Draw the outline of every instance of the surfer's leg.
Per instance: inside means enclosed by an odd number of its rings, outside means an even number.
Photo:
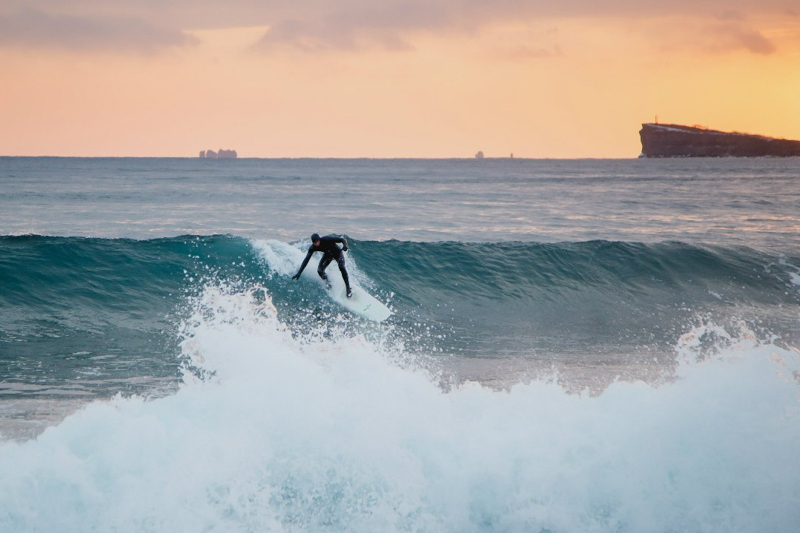
[[[319,263],[317,271],[319,276],[325,281],[330,289],[330,283],[326,274],[325,275],[325,270],[333,259],[333,258],[325,253]]]
[[[340,255],[336,260],[343,279],[345,283],[348,293],[351,293],[349,281],[349,277],[345,267],[345,261],[343,255]]]

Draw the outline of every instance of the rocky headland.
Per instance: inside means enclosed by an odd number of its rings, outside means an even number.
[[[782,157],[800,156],[800,141],[773,138],[759,135],[718,131],[692,126],[648,123],[642,125],[640,132],[642,148],[641,157],[655,158],[674,157]]]

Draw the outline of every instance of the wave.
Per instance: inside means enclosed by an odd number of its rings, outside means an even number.
[[[93,403],[30,442],[0,444],[0,529],[7,531],[380,531],[457,532],[531,531],[535,532],[794,531],[800,517],[800,467],[795,458],[800,438],[800,352],[756,340],[756,333],[745,329],[733,336],[714,324],[693,329],[676,342],[679,366],[673,379],[654,385],[614,382],[601,394],[570,394],[551,380],[539,380],[498,391],[468,383],[443,391],[434,375],[418,366],[408,352],[355,335],[328,335],[321,325],[299,334],[286,324],[264,285],[239,290],[212,282],[190,297],[188,312],[180,324],[180,349],[185,361],[183,384],[173,396],[147,401],[138,396]],[[713,357],[706,354],[702,339],[726,337]]]
[[[555,244],[370,241],[352,241],[351,256],[357,257],[364,274],[380,291],[402,290],[402,299],[417,305],[427,304],[430,291],[472,300],[563,302],[588,293],[614,292],[630,299],[661,293],[702,300],[706,294],[728,301],[770,302],[800,275],[800,258],[745,248],[702,247],[675,242],[652,244],[600,241]],[[264,261],[289,261],[285,264],[267,264],[274,271],[285,275],[296,268],[297,255],[287,256],[285,242],[219,236],[189,236],[148,240],[47,237],[39,236],[0,237],[0,273],[4,285],[3,302],[10,305],[63,306],[68,303],[100,303],[104,305],[150,305],[149,298],[179,292],[186,283],[213,271],[216,276],[261,277]]]
[[[33,394],[50,393],[136,392],[140,389],[135,380],[146,375],[156,380],[179,377],[175,362],[174,324],[179,303],[199,277],[214,270],[229,278],[237,274],[235,262],[251,258],[247,241],[221,236],[145,240],[70,238],[36,236],[0,237],[0,344],[0,376],[8,383],[37,384],[23,391]]]
[[[798,344],[798,286],[800,258],[744,248],[702,247],[673,242],[650,244],[600,241],[552,244],[510,243],[481,244],[456,242],[436,243],[352,241],[347,261],[353,279],[396,310],[388,324],[408,350],[458,355],[461,360],[520,358],[546,366],[558,362],[616,365],[631,357],[671,361],[675,341],[689,328],[708,321],[724,324],[745,320],[751,328],[790,344]],[[300,331],[310,323],[343,325],[361,333],[373,327],[347,313],[325,296],[311,263],[307,280],[299,283],[289,280],[303,256],[302,244],[215,235],[146,240],[71,238],[34,236],[0,237],[0,338],[5,347],[0,355],[0,372],[6,380],[52,385],[66,382],[87,392],[91,378],[120,385],[100,389],[109,394],[136,389],[129,379],[143,375],[175,381],[179,378],[175,325],[185,313],[185,302],[211,280],[242,288],[259,284],[266,288],[283,322]]]

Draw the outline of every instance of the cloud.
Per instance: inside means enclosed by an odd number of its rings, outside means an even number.
[[[283,48],[290,48],[306,52],[320,52],[336,50],[346,50],[350,51],[377,46],[384,49],[393,51],[408,50],[413,48],[411,44],[396,31],[391,30],[375,31],[358,31],[358,28],[339,26],[318,21],[304,21],[292,19],[279,22],[273,25],[256,44],[254,48],[261,51]]]
[[[756,54],[768,55],[774,53],[776,49],[775,45],[758,31],[750,29],[737,29],[733,34],[734,41],[740,43],[742,47]]]
[[[542,0],[296,0],[288,10],[276,10],[276,19],[271,22],[272,26],[257,45],[257,49],[291,48],[304,51],[341,50],[356,50],[375,46],[392,50],[414,49],[414,43],[421,34],[476,34],[493,26],[552,18],[587,18],[625,20],[683,20],[694,27],[709,23],[706,38],[717,39],[717,43],[705,43],[704,47],[718,52],[744,49],[756,54],[766,55],[775,52],[775,45],[747,22],[753,14],[771,13],[786,17],[783,0],[764,0],[756,7],[748,0],[571,0],[559,2]],[[550,57],[562,54],[559,49],[538,46],[528,42],[522,42],[509,54],[521,57]],[[286,18],[280,18],[279,13],[290,13]]]
[[[0,16],[0,45],[36,48],[53,48],[80,51],[118,51],[153,53],[164,48],[189,45],[197,42],[195,38],[188,36],[177,30],[160,27],[136,18],[119,17],[89,18],[63,15],[55,16],[34,10],[24,10],[5,16]]]
[[[766,15],[786,18],[787,0],[646,0],[424,0],[217,0],[0,0],[0,43],[26,44],[30,46],[64,46],[76,49],[110,46],[119,49],[150,50],[187,44],[187,38],[180,30],[216,29],[240,26],[267,26],[271,27],[255,48],[261,50],[287,48],[316,52],[330,50],[356,50],[374,47],[391,50],[412,50],[420,35],[474,34],[499,25],[552,18],[587,18],[623,20],[684,18],[698,24],[715,21],[723,25],[740,25],[739,30],[729,29],[724,34],[741,48],[760,54],[772,53],[771,43],[756,29],[748,28],[744,21]],[[36,10],[20,16],[18,10],[32,7]]]
[[[718,51],[724,51],[744,49],[750,52],[761,55],[768,55],[776,52],[776,47],[773,43],[757,30],[734,23],[710,26],[706,28],[707,46]]]
[[[726,10],[721,12],[716,15],[716,18],[726,21],[741,21],[746,19],[746,16],[742,13],[737,11],[731,10]]]
[[[277,47],[288,47],[308,51],[314,51],[338,49],[352,50],[377,46],[389,50],[408,50],[413,48],[407,35],[427,31],[469,31],[477,25],[454,24],[447,3],[376,2],[344,1],[337,3],[316,2],[318,8],[307,12],[300,10],[292,18],[276,21],[256,47],[262,49],[269,49]]]

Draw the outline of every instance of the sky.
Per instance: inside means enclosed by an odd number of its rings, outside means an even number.
[[[657,121],[800,139],[800,0],[253,0],[0,0],[0,155],[196,157],[201,149],[234,149],[243,157],[472,157],[479,150],[493,157],[572,158],[637,157],[641,148],[638,132],[642,123]]]

